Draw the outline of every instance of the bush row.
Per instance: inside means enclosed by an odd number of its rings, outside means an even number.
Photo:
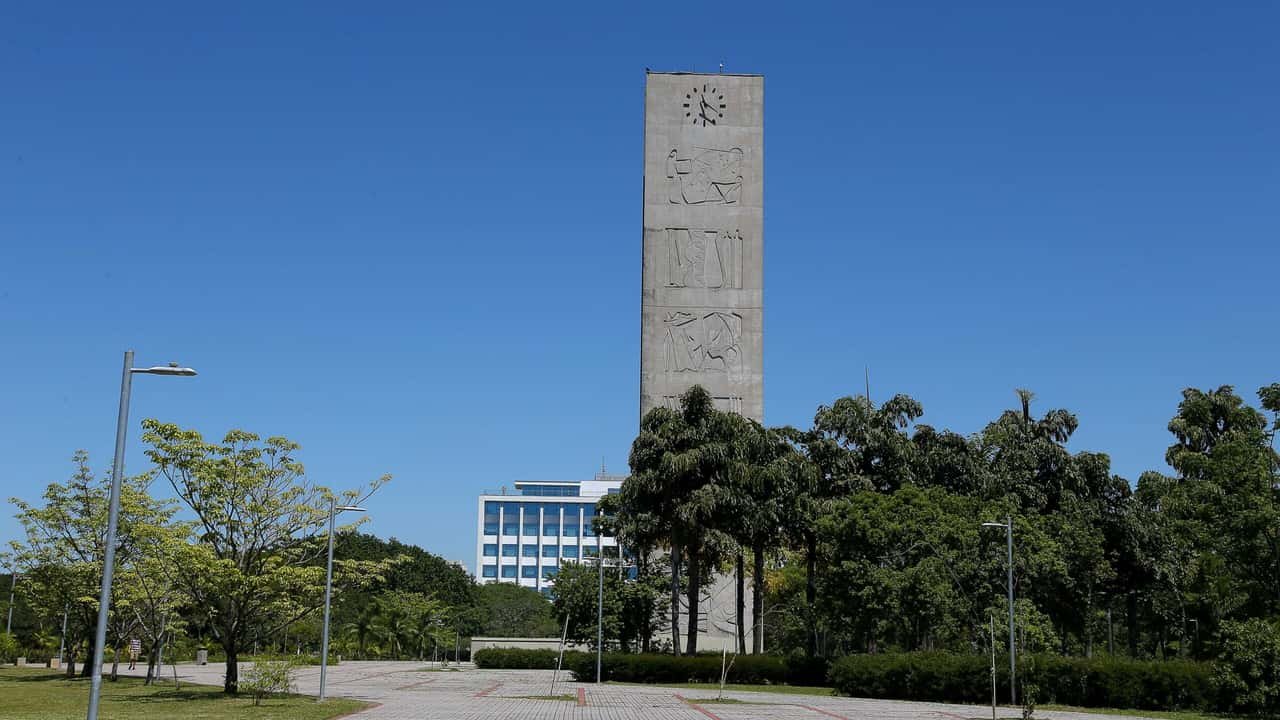
[[[1019,691],[1023,695],[1033,695],[1036,702],[1082,706],[1172,710],[1183,709],[1215,709],[1221,705],[1211,664],[1186,661],[1148,661],[1109,657],[1079,658],[1040,655],[1024,658],[1020,663]],[[983,703],[990,702],[990,657],[934,652],[846,656],[832,663],[829,680],[840,694],[875,698]],[[997,682],[1002,700],[1008,697],[1008,659],[997,659]]]
[[[722,668],[722,657],[718,654],[705,654],[693,656],[676,656],[656,654],[636,654],[608,653],[603,656],[602,673],[604,680],[643,683],[677,683],[694,682],[719,683]],[[825,685],[827,666],[824,660],[807,660],[765,655],[746,655],[733,658],[725,682],[748,684]],[[582,653],[571,658],[566,657],[565,665],[578,681],[594,681],[596,672],[595,655]]]
[[[602,673],[605,680],[642,683],[719,682],[722,660],[719,654],[705,654],[694,656],[678,656],[650,654],[605,653],[602,659]],[[731,683],[764,684],[821,685],[826,683],[827,661],[760,655],[756,656],[739,656],[733,660],[726,680]],[[557,654],[556,650],[486,649],[475,652],[476,667],[490,669],[555,669]],[[562,666],[579,681],[594,681],[596,670],[596,654],[589,652],[566,651]]]
[[[509,648],[492,648],[475,651],[473,660],[478,668],[489,669],[555,669],[558,652],[553,650],[514,649]],[[564,654],[564,666],[568,667],[569,657],[586,654],[567,650]]]

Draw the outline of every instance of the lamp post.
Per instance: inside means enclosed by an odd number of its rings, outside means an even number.
[[[1010,688],[1011,705],[1016,705],[1016,663],[1014,603],[1013,566],[1013,529],[1011,517],[1007,515],[1005,523],[984,522],[981,527],[990,527],[1005,528],[1007,537],[1007,580],[1009,623]]]
[[[13,609],[15,601],[15,595],[16,583],[19,576],[17,572],[11,570],[11,586],[9,599],[5,633],[10,635],[13,613]]]
[[[320,672],[320,681],[318,701],[323,702],[325,698],[329,636],[331,588],[334,544],[334,524],[336,513],[342,511],[365,512],[364,508],[356,506],[336,506],[336,501],[331,498],[328,525],[328,550],[322,634],[322,652]]]
[[[602,680],[603,621],[603,583],[605,560],[603,553],[603,547],[601,547],[599,557],[595,558],[598,565],[598,594],[597,619],[596,684],[600,684]],[[630,565],[622,563],[622,558],[618,557],[620,567],[627,567]],[[585,561],[591,558],[584,558]]]
[[[101,586],[91,674],[90,695],[86,720],[97,720],[102,681],[101,677],[114,567],[120,495],[124,465],[124,457],[132,374],[145,374],[175,376],[196,376],[195,370],[172,363],[166,366],[155,366],[148,368],[133,368],[134,351],[127,350],[124,357],[109,503],[108,523],[104,551],[104,565]]]

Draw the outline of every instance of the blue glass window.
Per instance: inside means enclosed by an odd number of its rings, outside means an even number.
[[[578,558],[578,546],[565,545],[563,549],[563,557],[568,558]]]
[[[584,537],[595,537],[594,523],[594,519],[596,512],[595,506],[589,506],[584,509],[584,516],[582,528]]]
[[[513,502],[503,502],[502,506],[503,515],[502,522],[503,535],[517,535],[519,530],[519,503]]]
[[[542,577],[547,578],[554,577],[558,572],[558,566],[546,566],[542,568]]]
[[[523,578],[537,578],[537,567],[530,565],[526,565],[521,568],[521,573]]]
[[[484,518],[483,522],[485,535],[496,535],[498,531],[498,522],[499,524],[498,509],[499,503],[490,501],[484,502]]]
[[[502,578],[516,578],[517,574],[517,570],[516,566],[511,565],[507,566],[502,566]]]
[[[522,557],[532,557],[536,558],[538,555],[538,549],[536,544],[525,544],[522,548]]]
[[[540,591],[543,596],[548,598],[552,598],[552,589],[549,587],[543,587]]]
[[[502,546],[502,557],[517,557],[518,551],[518,546],[513,544],[506,544]]]
[[[593,545],[588,546],[584,546],[583,549],[584,557],[598,557],[599,553],[598,548]]]
[[[553,544],[550,545],[544,544],[542,551],[542,556],[545,558],[557,558],[557,546]]]
[[[488,557],[496,557],[498,552],[496,544],[484,544],[483,549],[483,556]]]
[[[497,578],[497,569],[496,565],[487,564],[483,566],[482,571],[482,577],[487,578]]]
[[[539,529],[539,513],[537,505],[532,505],[524,508],[523,525],[523,534],[527,536],[537,536]]]

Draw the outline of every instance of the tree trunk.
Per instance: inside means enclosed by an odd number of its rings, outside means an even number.
[[[641,652],[648,654],[651,650],[651,638],[653,631],[653,617],[655,608],[646,603],[644,607],[645,613],[640,625],[642,630],[641,647]],[[637,581],[643,584],[647,582],[648,556],[648,551],[640,550],[637,554]],[[644,597],[653,597],[646,593]]]
[[[1129,591],[1127,598],[1127,628],[1129,652],[1130,657],[1137,657],[1138,653],[1138,610],[1137,595],[1135,591]]]
[[[65,662],[66,660],[65,677],[72,680],[75,676],[76,648],[77,643],[69,643],[66,647]]]
[[[674,654],[678,656],[681,654],[681,645],[679,615],[680,602],[679,581],[680,555],[678,547],[673,544],[671,551],[671,622],[672,644]]]
[[[110,681],[114,682],[118,680],[118,670],[119,662],[120,648],[118,645],[113,647],[113,656],[111,672],[109,677]]]
[[[745,626],[745,560],[743,552],[740,548],[736,560],[736,609],[737,631],[737,652],[743,655],[746,651]]]
[[[687,595],[689,622],[688,620],[686,651],[687,655],[697,655],[697,639],[699,626],[701,581],[700,553],[692,548],[688,553],[688,590]]]
[[[230,643],[224,643],[224,651],[226,656],[225,665],[224,693],[233,695],[238,694],[238,648]]]
[[[159,642],[153,642],[148,650],[147,661],[147,670],[144,685],[150,685],[157,679],[159,674],[158,661],[158,654]]]
[[[816,655],[817,632],[815,607],[816,603],[816,536],[810,535],[806,540],[806,589],[807,621],[809,629],[806,645],[806,655],[811,658]]]
[[[764,625],[764,607],[765,585],[764,571],[765,567],[765,550],[762,542],[753,549],[754,558],[753,563],[753,593],[752,608],[753,628],[752,653],[757,654],[762,653]]]

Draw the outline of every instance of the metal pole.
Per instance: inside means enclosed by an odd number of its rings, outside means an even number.
[[[603,607],[603,577],[604,559],[602,554],[597,558],[599,571],[598,606],[597,639],[596,678],[596,683],[600,685],[602,674],[602,641],[603,636],[602,629]]]
[[[991,679],[992,701],[992,714],[993,720],[997,720],[997,690],[996,667],[995,637],[994,626],[994,616],[989,616],[991,645]]]
[[[101,689],[103,660],[116,549],[116,538],[125,446],[134,352],[130,350],[125,352],[120,395],[114,459],[110,492],[108,522],[104,553],[104,561],[91,673],[90,697],[87,712],[87,720],[97,720]]]
[[[1114,655],[1113,635],[1112,628],[1112,611],[1109,606],[1107,609],[1108,637],[1108,652],[1110,655]]]
[[[18,576],[17,572],[11,570],[11,588],[9,600],[5,634],[11,634],[11,626],[13,614],[13,610],[15,599],[15,595],[16,583]]]
[[[323,702],[325,698],[325,689],[327,670],[327,660],[329,639],[330,603],[334,542],[334,521],[336,500],[331,498],[328,528],[328,551],[322,633],[322,650],[319,692],[318,701]]]
[[[1014,612],[1013,558],[1013,528],[1011,516],[1006,516],[1008,559],[1008,570],[1007,574],[1008,588],[1010,652],[1010,690],[1011,704],[1017,706],[1016,681],[1015,617]]]
[[[62,626],[62,632],[59,653],[59,667],[61,668],[64,662],[65,642],[66,630],[68,618],[68,612],[66,606],[64,606],[64,616]]]

